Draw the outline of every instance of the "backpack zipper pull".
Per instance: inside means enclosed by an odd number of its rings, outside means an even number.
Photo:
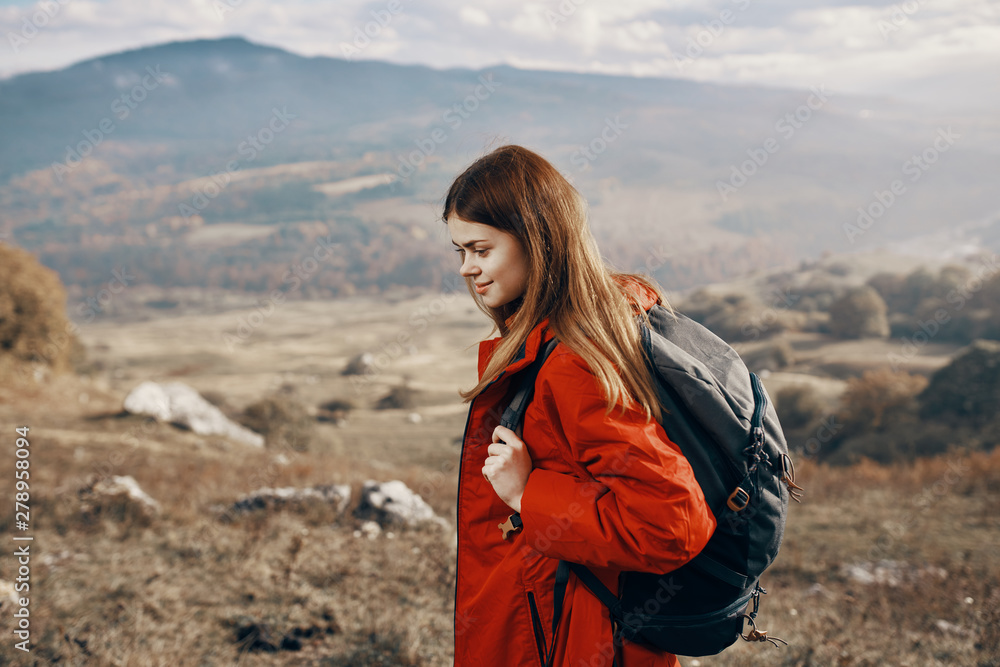
[[[801,497],[805,490],[794,482],[794,467],[790,458],[787,454],[783,454],[781,458],[782,472],[781,481],[785,484],[788,489],[789,495],[795,502],[801,502]]]
[[[767,637],[767,631],[758,630],[755,623],[755,618],[758,612],[761,593],[766,595],[767,591],[757,582],[753,594],[753,610],[748,614],[744,612],[741,616],[747,621],[749,621],[751,628],[748,632],[741,632],[740,635],[746,642],[762,642],[766,641],[779,648],[778,641],[787,646],[786,640],[775,637]]]

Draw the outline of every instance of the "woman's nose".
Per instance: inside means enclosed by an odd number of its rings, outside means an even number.
[[[478,273],[479,271],[478,267],[473,263],[474,255],[471,253],[466,253],[463,260],[460,270],[460,275],[464,277],[469,277]]]

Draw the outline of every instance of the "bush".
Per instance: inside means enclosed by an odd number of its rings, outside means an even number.
[[[76,326],[67,319],[65,312],[66,297],[64,288],[57,274],[39,263],[35,256],[25,250],[6,244],[0,244],[0,362],[10,372],[16,369],[23,371],[31,364],[44,364],[56,372],[64,372],[83,363],[83,348],[75,334]]]
[[[886,304],[875,289],[867,285],[851,289],[831,304],[829,310],[830,317],[829,328],[832,334],[841,338],[885,338],[889,333]]]
[[[341,399],[334,399],[319,405],[317,418],[322,421],[338,422],[347,418],[350,412],[356,407],[352,400]]]
[[[820,418],[827,412],[827,408],[813,387],[806,385],[786,387],[777,392],[774,398],[776,410],[782,427],[788,429],[797,429],[804,428]]]
[[[392,388],[389,393],[378,400],[375,405],[376,409],[382,410],[387,409],[411,409],[415,407],[415,391],[407,385],[403,384]]]
[[[261,400],[247,407],[239,421],[248,428],[264,435],[267,447],[280,448],[289,447],[297,451],[307,451],[311,445],[315,429],[314,420],[308,415],[304,406],[291,398],[283,396],[273,396]]]
[[[835,465],[854,465],[864,458],[882,464],[910,461],[920,457],[929,457],[945,453],[952,447],[960,447],[970,443],[968,430],[959,431],[939,424],[928,424],[911,415],[877,432],[867,432],[843,440],[825,457],[826,462]]]
[[[953,424],[967,423],[975,427],[979,427],[994,419],[1000,402],[1000,342],[983,340],[978,340],[959,351],[948,365],[938,370],[931,378],[926,388],[919,396],[921,417],[943,420]]]
[[[904,371],[893,371],[888,366],[877,369],[865,371],[860,378],[850,379],[842,396],[840,413],[844,415],[844,424],[843,437],[880,430],[898,420],[916,416],[918,407],[916,396],[927,386],[928,380],[923,376],[910,374]]]
[[[685,315],[705,326],[722,339],[731,342],[756,338],[759,334],[759,327],[753,326],[765,309],[762,304],[742,294],[728,294],[720,297],[703,289],[695,292],[677,309]],[[775,332],[781,329],[774,327]]]
[[[866,283],[875,289],[886,303],[889,311],[911,315],[917,315],[922,303],[929,299],[946,300],[949,294],[965,291],[973,277],[969,269],[963,266],[945,266],[935,275],[925,267],[918,268],[906,276],[884,272],[874,275]]]

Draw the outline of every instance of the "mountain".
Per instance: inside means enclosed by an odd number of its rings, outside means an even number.
[[[267,292],[319,236],[345,245],[339,268],[310,285],[337,294],[336,284],[350,281],[351,289],[382,290],[404,285],[435,287],[451,269],[437,210],[449,182],[463,167],[490,147],[510,141],[534,148],[553,161],[589,200],[593,227],[608,258],[623,268],[645,268],[672,287],[686,287],[830,251],[850,252],[934,234],[945,227],[989,219],[983,238],[996,242],[996,188],[986,179],[1000,168],[999,122],[987,117],[939,117],[887,99],[847,97],[818,84],[811,91],[728,86],[677,80],[518,70],[507,66],[447,70],[321,57],[311,59],[237,38],[171,43],[92,59],[57,72],[24,74],[0,83],[0,233],[33,251],[83,293],[107,281],[112,266],[131,266],[139,282],[167,286],[218,286]]]

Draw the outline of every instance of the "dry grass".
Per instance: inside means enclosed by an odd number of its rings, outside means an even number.
[[[310,454],[289,455],[289,464],[275,466],[273,452],[244,452],[238,457],[199,451],[186,442],[190,435],[159,424],[149,436],[165,445],[164,451],[134,450],[110,474],[130,474],[163,506],[163,515],[151,524],[129,513],[106,509],[87,521],[75,491],[112,459],[116,442],[101,443],[100,432],[135,425],[137,419],[107,419],[90,424],[94,438],[87,450],[56,440],[43,441],[45,428],[33,427],[34,445],[44,445],[44,463],[35,458],[33,509],[36,554],[32,574],[32,624],[35,664],[156,665],[407,664],[447,664],[450,642],[454,557],[449,547],[452,536],[437,528],[409,529],[374,540],[354,538],[355,521],[320,505],[293,512],[253,514],[221,522],[211,507],[231,501],[248,490],[248,480],[259,479],[273,486],[309,486],[322,483],[352,483],[356,494],[364,477],[384,478],[385,472],[347,460]],[[31,665],[6,642],[0,649],[0,661]],[[398,476],[417,488],[428,473],[402,467]],[[428,498],[439,508],[454,502],[443,488],[440,497]],[[0,530],[10,534],[12,517],[4,515]],[[373,656],[380,653],[390,656],[381,664]],[[401,626],[400,614],[412,620]],[[425,492],[438,488],[424,482]]]
[[[891,466],[880,466],[867,461],[851,467],[830,467],[806,461],[798,462],[798,482],[808,490],[803,504],[791,507],[786,533],[779,557],[762,579],[768,594],[762,599],[759,627],[789,642],[783,649],[741,642],[717,657],[684,660],[685,664],[750,666],[767,665],[971,665],[1000,665],[1000,645],[995,628],[1000,612],[1000,519],[994,511],[1000,499],[1000,449],[989,453],[955,454]],[[863,584],[846,575],[844,565],[896,561],[904,578],[900,583]],[[933,568],[942,568],[946,575],[940,578]]]
[[[350,339],[332,353],[327,367],[319,351],[300,373],[320,376],[317,384],[299,383],[306,400],[317,405],[331,396],[350,396],[358,405],[344,428],[318,422],[314,447],[307,452],[285,451],[286,463],[278,463],[273,450],[252,450],[137,418],[116,418],[125,391],[145,374],[153,377],[205,353],[193,345],[141,371],[125,363],[125,377],[58,378],[43,386],[0,387],[0,422],[32,426],[32,511],[35,557],[32,561],[32,653],[25,656],[7,639],[0,646],[0,665],[450,665],[455,561],[451,535],[436,528],[401,530],[374,540],[353,537],[357,521],[320,506],[220,521],[211,509],[260,486],[352,485],[355,497],[365,479],[402,479],[453,523],[458,452],[453,441],[461,432],[465,414],[457,401],[418,408],[424,420],[410,424],[406,411],[374,411],[374,401],[405,374],[424,379],[421,391],[450,397],[475,368],[469,358],[445,367],[442,350],[461,349],[477,331],[450,327],[452,340],[419,342],[420,354],[400,357],[371,383],[352,394],[339,368],[360,349],[378,349],[380,339]],[[685,665],[1000,665],[1000,452],[949,455],[885,467],[866,461],[845,469],[798,460],[798,480],[808,493],[801,505],[792,505],[779,559],[765,576],[759,627],[789,642],[785,648],[740,643],[718,657],[682,660]],[[241,351],[187,379],[202,389],[241,387],[234,404],[247,404],[270,388],[269,374],[289,364],[278,333],[262,329],[260,347],[246,350],[254,364],[240,367]],[[108,510],[84,522],[77,492],[95,474],[130,474],[163,508],[152,524],[128,513]],[[859,583],[845,574],[845,565],[893,560],[913,576],[897,585]],[[100,332],[118,341],[138,340],[128,359],[140,360],[157,347],[153,323],[138,323],[144,337],[125,329]],[[357,331],[382,328],[389,337],[398,329],[372,319],[359,322]],[[11,534],[13,515],[0,514],[0,531]],[[0,497],[11,497],[11,480],[0,477]],[[186,320],[183,329],[194,332],[198,322]],[[319,346],[300,337],[294,345]],[[392,306],[405,315],[410,305]]]

